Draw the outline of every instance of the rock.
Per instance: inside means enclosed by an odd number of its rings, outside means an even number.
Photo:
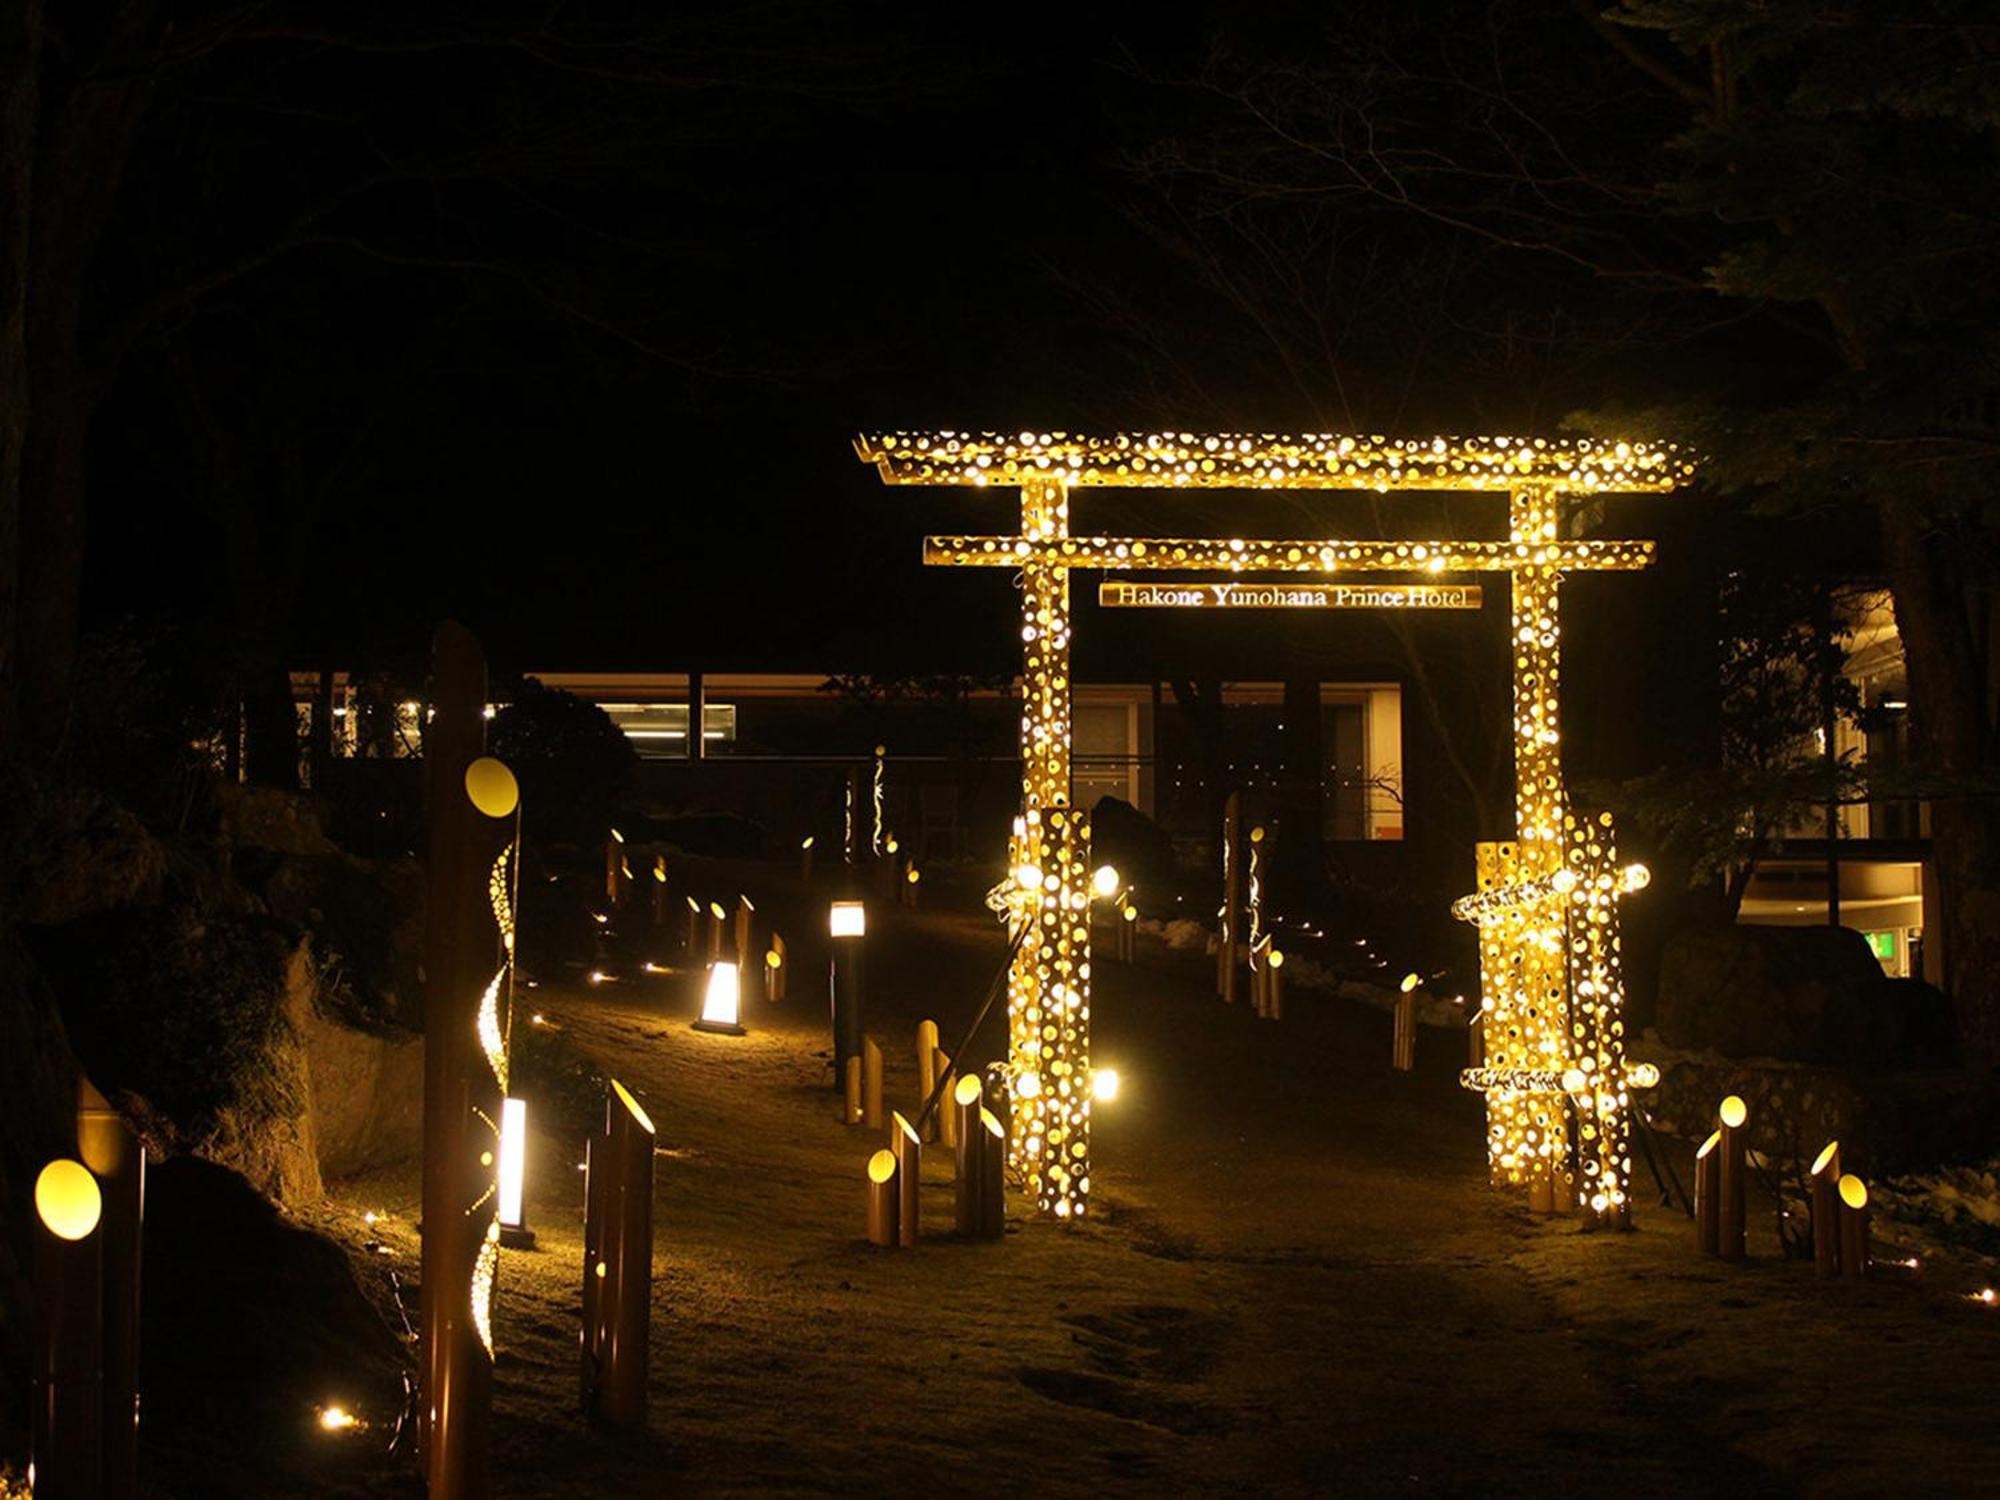
[[[1895,1068],[1909,1060],[1910,1040],[1921,1018],[1909,992],[1891,987],[1860,933],[1844,928],[1735,925],[1686,929],[1669,939],[1662,959],[1657,1014],[1658,1033],[1672,1046],[1706,1049],[1733,1058],[1769,1058],[1877,1069]]]
[[[388,1492],[396,1468],[381,1453],[401,1405],[410,1354],[357,1281],[352,1261],[337,1243],[288,1221],[243,1177],[213,1163],[180,1157],[149,1168],[146,1202],[142,1359],[145,1450],[151,1493],[210,1498]],[[330,1439],[315,1428],[315,1408],[335,1400],[371,1425],[370,1435]],[[334,1472],[359,1463],[381,1466],[380,1477],[356,1487],[357,1474]]]
[[[254,872],[239,861],[239,874],[252,880],[268,912],[310,936],[321,971],[320,1006],[329,1014],[366,1030],[419,1029],[422,1021],[421,962],[423,888],[420,868],[414,861],[374,862],[333,854],[276,857]]]
[[[310,1123],[319,1172],[325,1177],[344,1177],[412,1159],[422,1152],[424,1045],[420,1037],[365,1032],[314,1011],[305,1022],[304,1037],[310,1080]]]

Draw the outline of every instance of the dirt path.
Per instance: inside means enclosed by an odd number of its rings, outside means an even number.
[[[499,1320],[502,1494],[539,1497],[713,1493],[1542,1493],[1571,1484],[1624,1493],[1969,1492],[1998,1487],[1991,1436],[2000,1326],[1954,1299],[1903,1286],[1820,1288],[1802,1266],[1721,1267],[1693,1256],[1680,1221],[1654,1210],[1634,1235],[1579,1235],[1568,1222],[1534,1220],[1485,1188],[1477,1101],[1455,1086],[1456,1035],[1426,1034],[1417,1075],[1392,1074],[1385,1015],[1302,995],[1283,1024],[1263,1024],[1212,1000],[1201,963],[1154,952],[1134,968],[1100,963],[1095,1001],[1098,1061],[1120,1067],[1127,1088],[1097,1119],[1096,1222],[1082,1231],[1017,1218],[1002,1244],[952,1241],[947,1163],[938,1151],[926,1172],[929,1242],[913,1254],[872,1253],[861,1240],[861,1166],[875,1142],[835,1121],[812,944],[798,941],[793,1000],[747,1013],[753,1034],[734,1040],[689,1031],[692,999],[675,981],[537,996],[536,1004],[642,1098],[661,1128],[652,1432],[642,1441],[604,1439],[576,1418],[577,1180],[574,1143],[540,1140],[531,1202],[541,1250],[506,1258]],[[889,1046],[891,1094],[915,1093],[907,1040],[926,1013],[954,1037],[1000,958],[998,932],[978,918],[892,920],[871,940],[872,1026]]]

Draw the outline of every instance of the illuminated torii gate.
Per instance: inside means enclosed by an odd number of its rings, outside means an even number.
[[[1602,1222],[1623,1222],[1629,1204],[1629,1089],[1654,1080],[1625,1058],[1616,899],[1644,882],[1643,868],[1618,869],[1609,814],[1581,818],[1567,806],[1558,738],[1559,584],[1565,571],[1643,569],[1653,560],[1652,542],[1563,540],[1560,509],[1567,496],[1673,490],[1691,475],[1693,462],[1670,446],[1492,437],[1406,441],[1336,436],[1022,433],[1016,437],[942,432],[861,434],[855,449],[890,484],[1020,488],[1019,535],[927,537],[926,564],[1015,568],[1023,587],[1023,803],[1010,850],[1009,906],[1036,929],[1018,949],[1008,981],[1014,1160],[1043,1209],[1064,1218],[1085,1214],[1089,1189],[1090,858],[1086,815],[1070,805],[1071,690],[1068,576],[1071,569],[1333,575],[1509,573],[1512,586],[1516,840],[1477,846],[1478,892],[1455,903],[1454,914],[1479,925],[1487,1065],[1464,1073],[1465,1085],[1487,1095],[1489,1163],[1495,1182],[1524,1183],[1544,1174]],[[1507,541],[1168,539],[1071,535],[1069,492],[1091,487],[1472,491],[1508,496],[1510,529]]]

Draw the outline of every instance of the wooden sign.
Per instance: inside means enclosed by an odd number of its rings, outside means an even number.
[[[1117,608],[1263,609],[1274,608],[1332,609],[1479,609],[1482,604],[1482,586],[1459,584],[1279,582],[1174,582],[1160,583],[1105,581],[1099,585],[1099,606]]]

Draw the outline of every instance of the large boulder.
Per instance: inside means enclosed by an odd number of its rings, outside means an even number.
[[[423,1039],[408,1034],[357,1029],[314,1008],[306,1015],[303,1030],[309,1077],[309,1121],[320,1174],[327,1178],[346,1177],[411,1159],[422,1152],[424,1049]]]
[[[1662,958],[1656,1019],[1657,1032],[1672,1046],[1708,1050],[1731,1058],[1766,1058],[1877,1070],[1917,1063],[1936,1065],[1937,1036],[1935,991],[1887,980],[1862,935],[1848,928],[1734,925],[1686,929],[1669,939]]]

